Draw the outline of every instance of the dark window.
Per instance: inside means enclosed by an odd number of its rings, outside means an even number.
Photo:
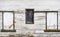
[[[26,9],[26,24],[34,24],[34,9]]]

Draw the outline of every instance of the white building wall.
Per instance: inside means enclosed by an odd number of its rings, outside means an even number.
[[[38,9],[43,10],[50,9],[51,10],[55,10],[60,9],[60,0],[0,0],[0,10],[18,10],[28,8],[35,8],[33,9],[40,10]]]
[[[21,32],[20,31],[22,31],[22,33],[26,34],[25,33],[28,33],[28,32],[34,33],[35,32],[35,30],[39,30],[39,32],[41,31],[42,33],[45,33],[44,30],[45,29],[45,25],[40,25],[40,22],[37,23],[36,22],[34,24],[25,24],[25,19],[26,17],[25,17],[25,10],[26,8],[31,8],[34,9],[35,11],[41,11],[41,10],[44,11],[44,10],[48,10],[48,11],[59,11],[59,15],[58,16],[60,16],[60,0],[0,0],[0,10],[5,11],[6,10],[6,11],[15,11],[15,21],[16,21],[15,26],[16,26],[16,32],[15,33],[14,32],[12,34],[20,34]],[[8,32],[8,33],[2,33],[2,32],[0,32],[2,35],[5,35],[5,34],[11,34],[11,32]],[[59,19],[58,21],[59,21],[59,23],[58,24],[60,24],[60,21],[59,20],[60,20],[60,18],[58,18]],[[0,22],[0,27],[2,27]],[[38,20],[35,20],[35,21],[38,21]],[[37,16],[39,16],[38,14]],[[34,16],[35,17],[35,16]],[[1,29],[1,28],[0,28]],[[34,31],[34,32],[33,32]],[[51,33],[52,34],[52,33]]]

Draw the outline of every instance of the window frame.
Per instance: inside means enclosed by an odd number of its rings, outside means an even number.
[[[1,11],[0,12],[2,12],[2,27],[1,32],[16,32],[15,27],[15,15],[14,11]],[[3,18],[5,16],[3,16],[5,12],[8,12],[13,13],[13,29],[11,30],[4,29],[4,22],[3,24],[4,19]]]
[[[46,16],[45,17],[46,25],[45,23],[46,26],[46,30],[45,28],[44,32],[60,32],[60,30],[58,30],[58,11],[36,11],[33,13],[43,13],[44,12]],[[51,12],[56,12],[57,14],[57,29],[55,30],[56,29],[50,30],[52,29],[47,29],[47,13],[50,13],[48,12],[53,13]]]

